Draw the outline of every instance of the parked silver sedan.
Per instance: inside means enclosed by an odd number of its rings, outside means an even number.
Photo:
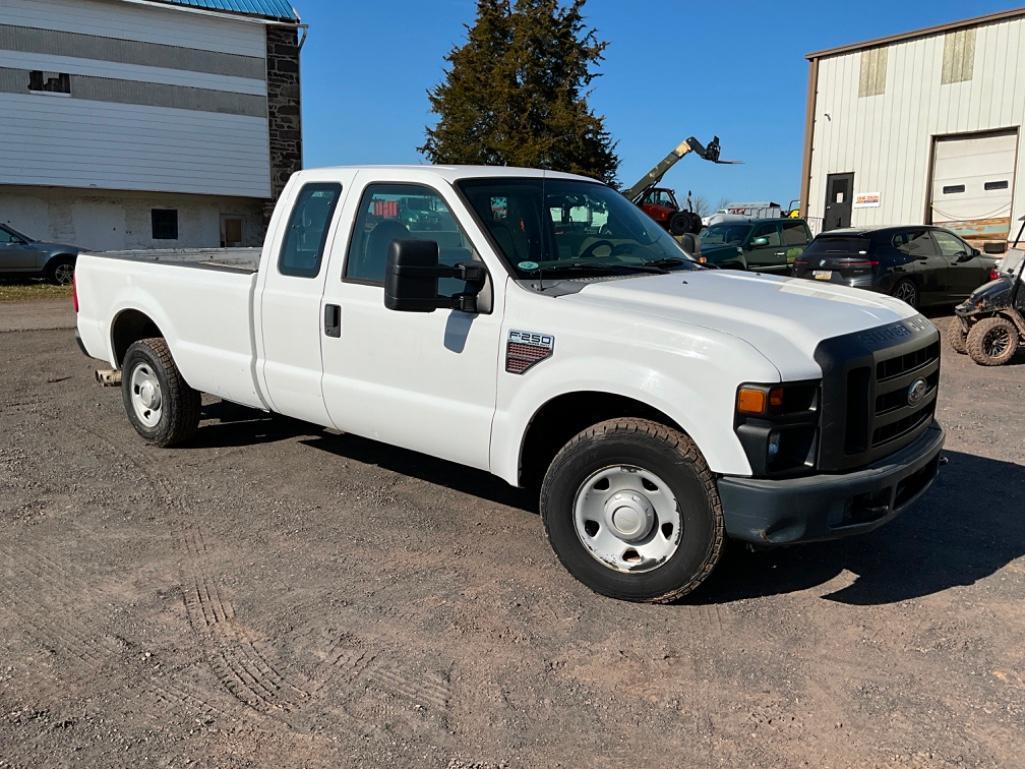
[[[4,224],[0,224],[0,276],[43,277],[50,282],[61,285],[71,283],[76,257],[82,249],[72,245],[39,241],[33,239]]]

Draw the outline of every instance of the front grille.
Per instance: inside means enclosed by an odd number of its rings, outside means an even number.
[[[828,471],[841,471],[866,466],[914,441],[933,421],[939,381],[940,347],[938,332],[926,319],[918,316],[887,326],[832,338],[820,344],[815,356],[823,368],[821,433],[818,468]]]
[[[876,365],[876,380],[874,384],[874,405],[871,429],[871,447],[875,448],[915,434],[932,421],[939,378],[940,344],[936,341],[879,361]]]
[[[940,357],[940,345],[938,341],[925,347],[879,362],[876,368],[878,381],[884,381],[923,368]]]

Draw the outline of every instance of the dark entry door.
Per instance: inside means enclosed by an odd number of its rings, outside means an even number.
[[[851,226],[851,219],[854,173],[844,173],[842,174],[828,174],[827,179],[823,226],[823,231]]]

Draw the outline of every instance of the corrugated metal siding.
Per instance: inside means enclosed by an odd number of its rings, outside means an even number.
[[[233,13],[237,13],[271,19],[296,22],[300,19],[291,4],[283,0],[155,0],[165,3]]]
[[[0,54],[9,81],[0,99],[0,184],[36,185],[212,194],[252,197],[270,197],[270,162],[265,80],[121,62],[5,51]],[[0,0],[0,24],[80,33],[183,48],[253,57],[262,65],[266,56],[266,28],[244,19],[225,19],[150,6],[91,0]],[[72,94],[68,96],[28,92],[28,69],[72,72]]]
[[[0,4],[0,20],[6,24],[72,32],[153,43],[177,45],[183,47],[266,58],[266,39],[263,25],[250,22],[179,12],[173,10],[120,2],[99,2],[95,0],[3,0]]]
[[[861,51],[825,58],[819,61],[819,70],[808,201],[809,217],[814,221],[822,217],[827,173],[855,172],[855,192],[881,192],[881,207],[853,210],[853,225],[923,222],[928,204],[929,164],[934,136],[1020,127],[1025,119],[1025,20],[1019,19],[977,27],[975,35],[975,55],[971,80],[942,84],[945,34],[889,45],[885,90],[880,96],[858,98]],[[1025,154],[1019,150],[1012,217],[1025,215]]]
[[[269,154],[266,119],[159,107],[95,102],[55,96],[0,94],[0,114],[5,115],[0,137],[17,136],[17,141],[0,140],[0,184],[33,184],[106,189],[123,189],[270,197]]]

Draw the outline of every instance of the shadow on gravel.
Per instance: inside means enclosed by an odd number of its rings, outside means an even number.
[[[308,435],[315,435],[323,430],[319,427],[309,423],[221,401],[202,406],[200,427],[187,448],[234,447],[267,443]]]
[[[390,471],[410,476],[460,492],[536,514],[538,510],[536,498],[525,490],[512,487],[491,474],[411,451],[400,449],[378,442],[346,434],[342,435],[324,433],[302,441],[306,445],[357,461],[378,466]]]
[[[889,524],[863,537],[752,553],[733,547],[704,588],[692,597],[689,603],[718,603],[809,589],[828,582],[846,569],[858,576],[852,585],[822,596],[833,601],[856,605],[886,604],[941,592],[955,586],[968,585],[993,574],[1025,551],[1025,466],[947,450],[948,462],[933,487],[923,498]]]

